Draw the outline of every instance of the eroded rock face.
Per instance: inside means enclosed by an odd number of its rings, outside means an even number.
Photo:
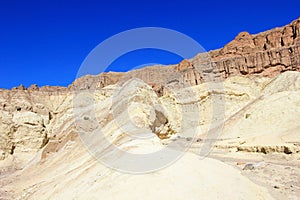
[[[1,132],[0,143],[0,160],[4,159],[7,153],[10,154],[11,154],[13,150],[12,137],[13,128],[12,121],[12,115],[9,113],[5,111],[0,111],[0,121],[1,119],[0,128]]]
[[[43,117],[41,115],[31,112],[26,111],[24,112],[16,112],[12,113],[2,110],[0,113],[0,117],[1,121],[0,130],[1,137],[0,142],[0,151],[1,155],[0,159],[4,159],[8,154],[15,154],[16,152],[21,153],[25,152],[30,153],[34,153],[41,149],[47,142],[48,140],[47,132]]]
[[[19,113],[14,113],[12,120],[13,124],[12,140],[13,146],[13,151],[25,152],[32,151],[36,152],[46,144],[48,140],[47,135],[46,127],[45,126],[43,117],[41,115],[31,112],[17,112]],[[13,153],[15,152],[10,152]]]
[[[226,55],[227,54],[235,54],[250,53],[255,46],[254,42],[251,35],[247,32],[242,32],[238,34],[235,39],[226,45],[220,52],[220,54]]]
[[[86,89],[98,89],[118,82],[119,81],[124,82],[134,77],[140,79],[149,84],[154,84],[165,87],[181,87],[197,85],[215,79],[222,79],[234,75],[245,75],[254,74],[269,77],[274,77],[285,71],[300,71],[300,18],[285,26],[254,35],[244,32],[239,33],[234,40],[227,44],[224,48],[200,54],[189,60],[185,59],[178,64],[166,66],[153,66],[131,71],[125,73],[119,72],[113,72],[105,73],[95,76],[85,76],[75,81],[69,88]]]
[[[300,47],[299,43],[300,33],[300,18],[288,25],[280,28],[276,28],[269,31],[263,32],[256,35],[250,35],[249,33],[245,32],[240,33],[236,38],[222,49],[214,51],[210,53],[212,60],[222,77],[226,78],[231,75],[235,75],[260,74],[269,77],[273,77],[285,71],[300,71]]]
[[[47,91],[47,87],[39,88],[35,85],[31,85],[27,90],[24,86],[20,86],[12,90],[0,90],[0,117],[1,121],[0,126],[0,159],[3,159],[11,154],[16,155],[20,153],[35,153],[44,146],[52,135],[53,123],[52,125],[53,119],[59,117],[60,114],[65,112],[72,107],[71,100],[69,97],[69,92],[63,92],[60,90],[55,90],[55,87],[51,88]]]

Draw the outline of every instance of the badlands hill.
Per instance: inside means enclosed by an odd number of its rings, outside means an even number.
[[[240,33],[234,40],[221,49],[212,51],[206,55],[200,54],[189,60],[184,60],[177,65],[148,67],[124,73],[113,72],[79,78],[67,88],[50,86],[39,88],[34,84],[27,89],[21,86],[8,90],[0,90],[0,199],[244,199],[298,199],[300,195],[300,125],[299,121],[300,113],[300,18],[285,26],[254,35],[244,32]],[[144,157],[154,154],[168,148],[171,153],[142,162]],[[170,163],[159,165],[166,158],[177,154]],[[142,155],[137,159],[127,159],[128,152],[132,155]],[[210,63],[203,62],[203,57],[209,55]]]

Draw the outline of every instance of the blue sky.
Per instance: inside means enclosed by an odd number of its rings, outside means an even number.
[[[90,51],[101,42],[117,33],[133,28],[144,27],[162,27],[176,30],[190,36],[198,42],[207,50],[220,48],[230,41],[240,32],[245,30],[251,33],[256,33],[289,23],[300,16],[300,0],[270,1],[255,0],[249,1],[224,1],[174,0],[170,1],[154,0],[148,1],[136,0],[84,1],[74,0],[70,1],[52,0],[35,1],[31,0],[0,0],[0,64],[1,68],[0,79],[0,88],[10,88],[22,84],[27,87],[35,82],[38,86],[51,85],[57,85],[66,86],[74,80],[81,64]],[[125,71],[131,67],[145,63],[154,63],[169,64],[179,62],[181,58],[173,54],[161,51],[145,50],[130,53],[115,61],[109,69],[116,71]]]

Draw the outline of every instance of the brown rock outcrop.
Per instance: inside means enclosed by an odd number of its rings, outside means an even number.
[[[192,63],[186,59],[185,59],[179,63],[176,67],[176,71],[180,71],[178,72],[184,71],[189,69],[193,69],[194,68]]]
[[[251,35],[246,32],[241,33],[231,42],[222,49],[214,51],[210,53],[212,60],[222,77],[226,78],[231,75],[235,75],[260,74],[264,76],[273,77],[284,71],[300,71],[300,46],[299,42],[300,34],[300,18],[288,25],[280,28],[276,28],[269,31],[263,32],[255,35]]]
[[[39,89],[40,88],[36,85],[38,84],[33,84],[27,89],[30,91],[38,91]]]
[[[26,90],[25,86],[22,84],[16,87],[15,87],[11,89],[16,91],[17,90]]]
[[[104,73],[94,76],[85,76],[76,80],[70,88],[83,89],[95,89],[102,88],[108,85],[117,83],[119,81],[124,82],[133,77],[141,79],[149,84],[154,83],[160,87],[165,87],[172,86],[181,87],[189,85],[196,85],[214,78],[226,78],[233,75],[246,75],[255,74],[269,77],[273,77],[285,71],[300,71],[300,18],[283,27],[277,28],[257,34],[252,35],[247,32],[242,32],[238,34],[234,40],[227,44],[224,48],[200,54],[189,60],[185,59],[177,65],[161,66],[153,66],[131,71],[125,73],[119,72],[114,72]]]

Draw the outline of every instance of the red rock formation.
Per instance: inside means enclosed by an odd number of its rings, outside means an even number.
[[[218,70],[221,74],[221,76],[225,78],[231,75],[235,75],[240,74],[244,75],[249,74],[259,74],[271,77],[275,76],[282,72],[290,70],[293,71],[300,71],[300,18],[288,25],[280,28],[276,28],[271,30],[254,35],[250,35],[249,33],[245,32],[240,33],[236,38],[222,49],[210,52],[213,62]]]
[[[73,85],[78,85],[76,89],[97,88],[101,88],[111,84],[115,84],[119,81],[123,82],[133,77],[141,79],[148,83],[155,83],[154,88],[158,88],[161,93],[161,87],[166,87],[169,85],[180,87],[188,85],[196,85],[210,80],[214,77],[226,78],[233,75],[249,75],[253,74],[271,77],[273,77],[285,71],[300,71],[300,18],[285,26],[254,35],[244,32],[239,33],[234,40],[229,43],[222,49],[211,51],[206,54],[200,54],[189,60],[185,59],[177,65],[163,66],[154,66],[132,71],[125,73],[103,73],[97,76],[86,76],[76,80]]]

